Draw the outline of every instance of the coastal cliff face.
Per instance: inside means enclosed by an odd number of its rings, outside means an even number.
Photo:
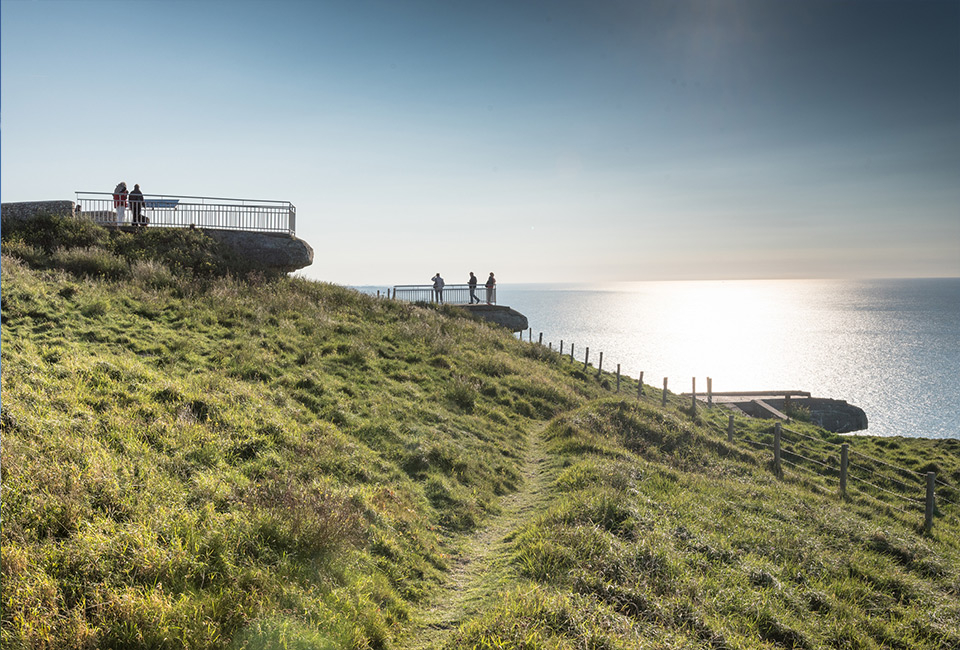
[[[278,233],[251,232],[236,230],[220,230],[204,229],[203,232],[228,247],[255,266],[271,272],[289,273],[312,265],[314,254],[312,247],[306,242],[294,236]],[[75,203],[71,201],[36,201],[34,202],[2,203],[2,220],[24,220],[40,214],[48,214],[62,216],[74,215]]]

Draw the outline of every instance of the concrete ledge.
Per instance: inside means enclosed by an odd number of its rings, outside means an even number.
[[[283,273],[289,273],[311,265],[314,258],[314,251],[308,243],[294,236],[280,233],[251,232],[235,230],[221,230],[203,229],[204,233],[235,251],[239,255],[264,268]]]
[[[526,316],[507,306],[497,305],[476,304],[474,305],[460,305],[459,308],[464,309],[476,317],[502,326],[507,328],[514,332],[522,331],[528,329],[528,320]]]
[[[775,418],[786,421],[790,418],[785,414],[768,404],[764,400],[757,399],[752,401],[752,402],[771,415]]]

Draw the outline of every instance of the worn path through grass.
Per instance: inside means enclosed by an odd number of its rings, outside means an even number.
[[[508,580],[510,570],[507,553],[508,539],[514,531],[544,508],[550,482],[555,470],[544,448],[542,434],[547,424],[542,424],[529,434],[523,465],[523,484],[517,492],[506,496],[501,500],[501,512],[490,519],[486,525],[464,540],[461,550],[453,560],[453,567],[447,580],[426,610],[421,613],[422,623],[404,646],[409,650],[423,650],[442,647],[449,634],[472,614]]]

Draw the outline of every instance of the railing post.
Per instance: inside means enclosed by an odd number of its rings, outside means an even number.
[[[691,407],[693,414],[696,414],[697,407],[696,402],[696,379],[694,376],[692,379],[692,398]]]
[[[618,362],[617,367],[617,375],[616,392],[619,393],[620,391],[621,376],[620,371],[620,365]]]
[[[728,442],[732,443],[734,436],[734,415],[730,414],[728,417],[728,428],[727,432],[728,436]]]
[[[598,365],[597,377],[598,379],[601,377],[602,371],[603,356],[603,352],[601,351],[600,353]]]
[[[712,378],[707,377],[707,403],[711,408],[713,404],[712,399]]]
[[[778,476],[781,474],[781,424],[778,420],[775,425],[774,438],[774,465],[775,471]]]
[[[667,394],[668,378],[664,376],[663,381],[662,402],[662,406],[665,407],[667,400]]]
[[[587,370],[589,357],[589,347],[586,347],[585,351],[584,372]]]
[[[926,534],[930,534],[932,528],[935,503],[935,483],[936,473],[931,471],[927,473],[925,513],[924,526],[924,530]]]
[[[843,443],[841,446],[840,482],[840,489],[841,495],[845,496],[846,494],[848,473],[849,461],[849,447],[848,443]]]

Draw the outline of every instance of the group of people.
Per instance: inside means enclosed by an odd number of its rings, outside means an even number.
[[[433,284],[434,296],[434,300],[439,303],[443,304],[443,291],[445,283],[439,272],[432,278]],[[481,300],[476,295],[476,291],[478,280],[474,273],[470,272],[467,284],[469,289],[470,304],[480,304]],[[494,289],[496,284],[496,280],[493,272],[490,272],[489,276],[485,284],[486,292],[486,303],[491,304],[494,299]]]
[[[116,226],[124,225],[125,219],[125,210],[128,204],[131,210],[132,218],[132,223],[137,226],[145,226],[149,223],[149,219],[143,214],[145,203],[139,184],[135,184],[133,191],[128,193],[126,183],[122,180],[116,187],[113,194],[114,206],[116,210],[117,219]]]

